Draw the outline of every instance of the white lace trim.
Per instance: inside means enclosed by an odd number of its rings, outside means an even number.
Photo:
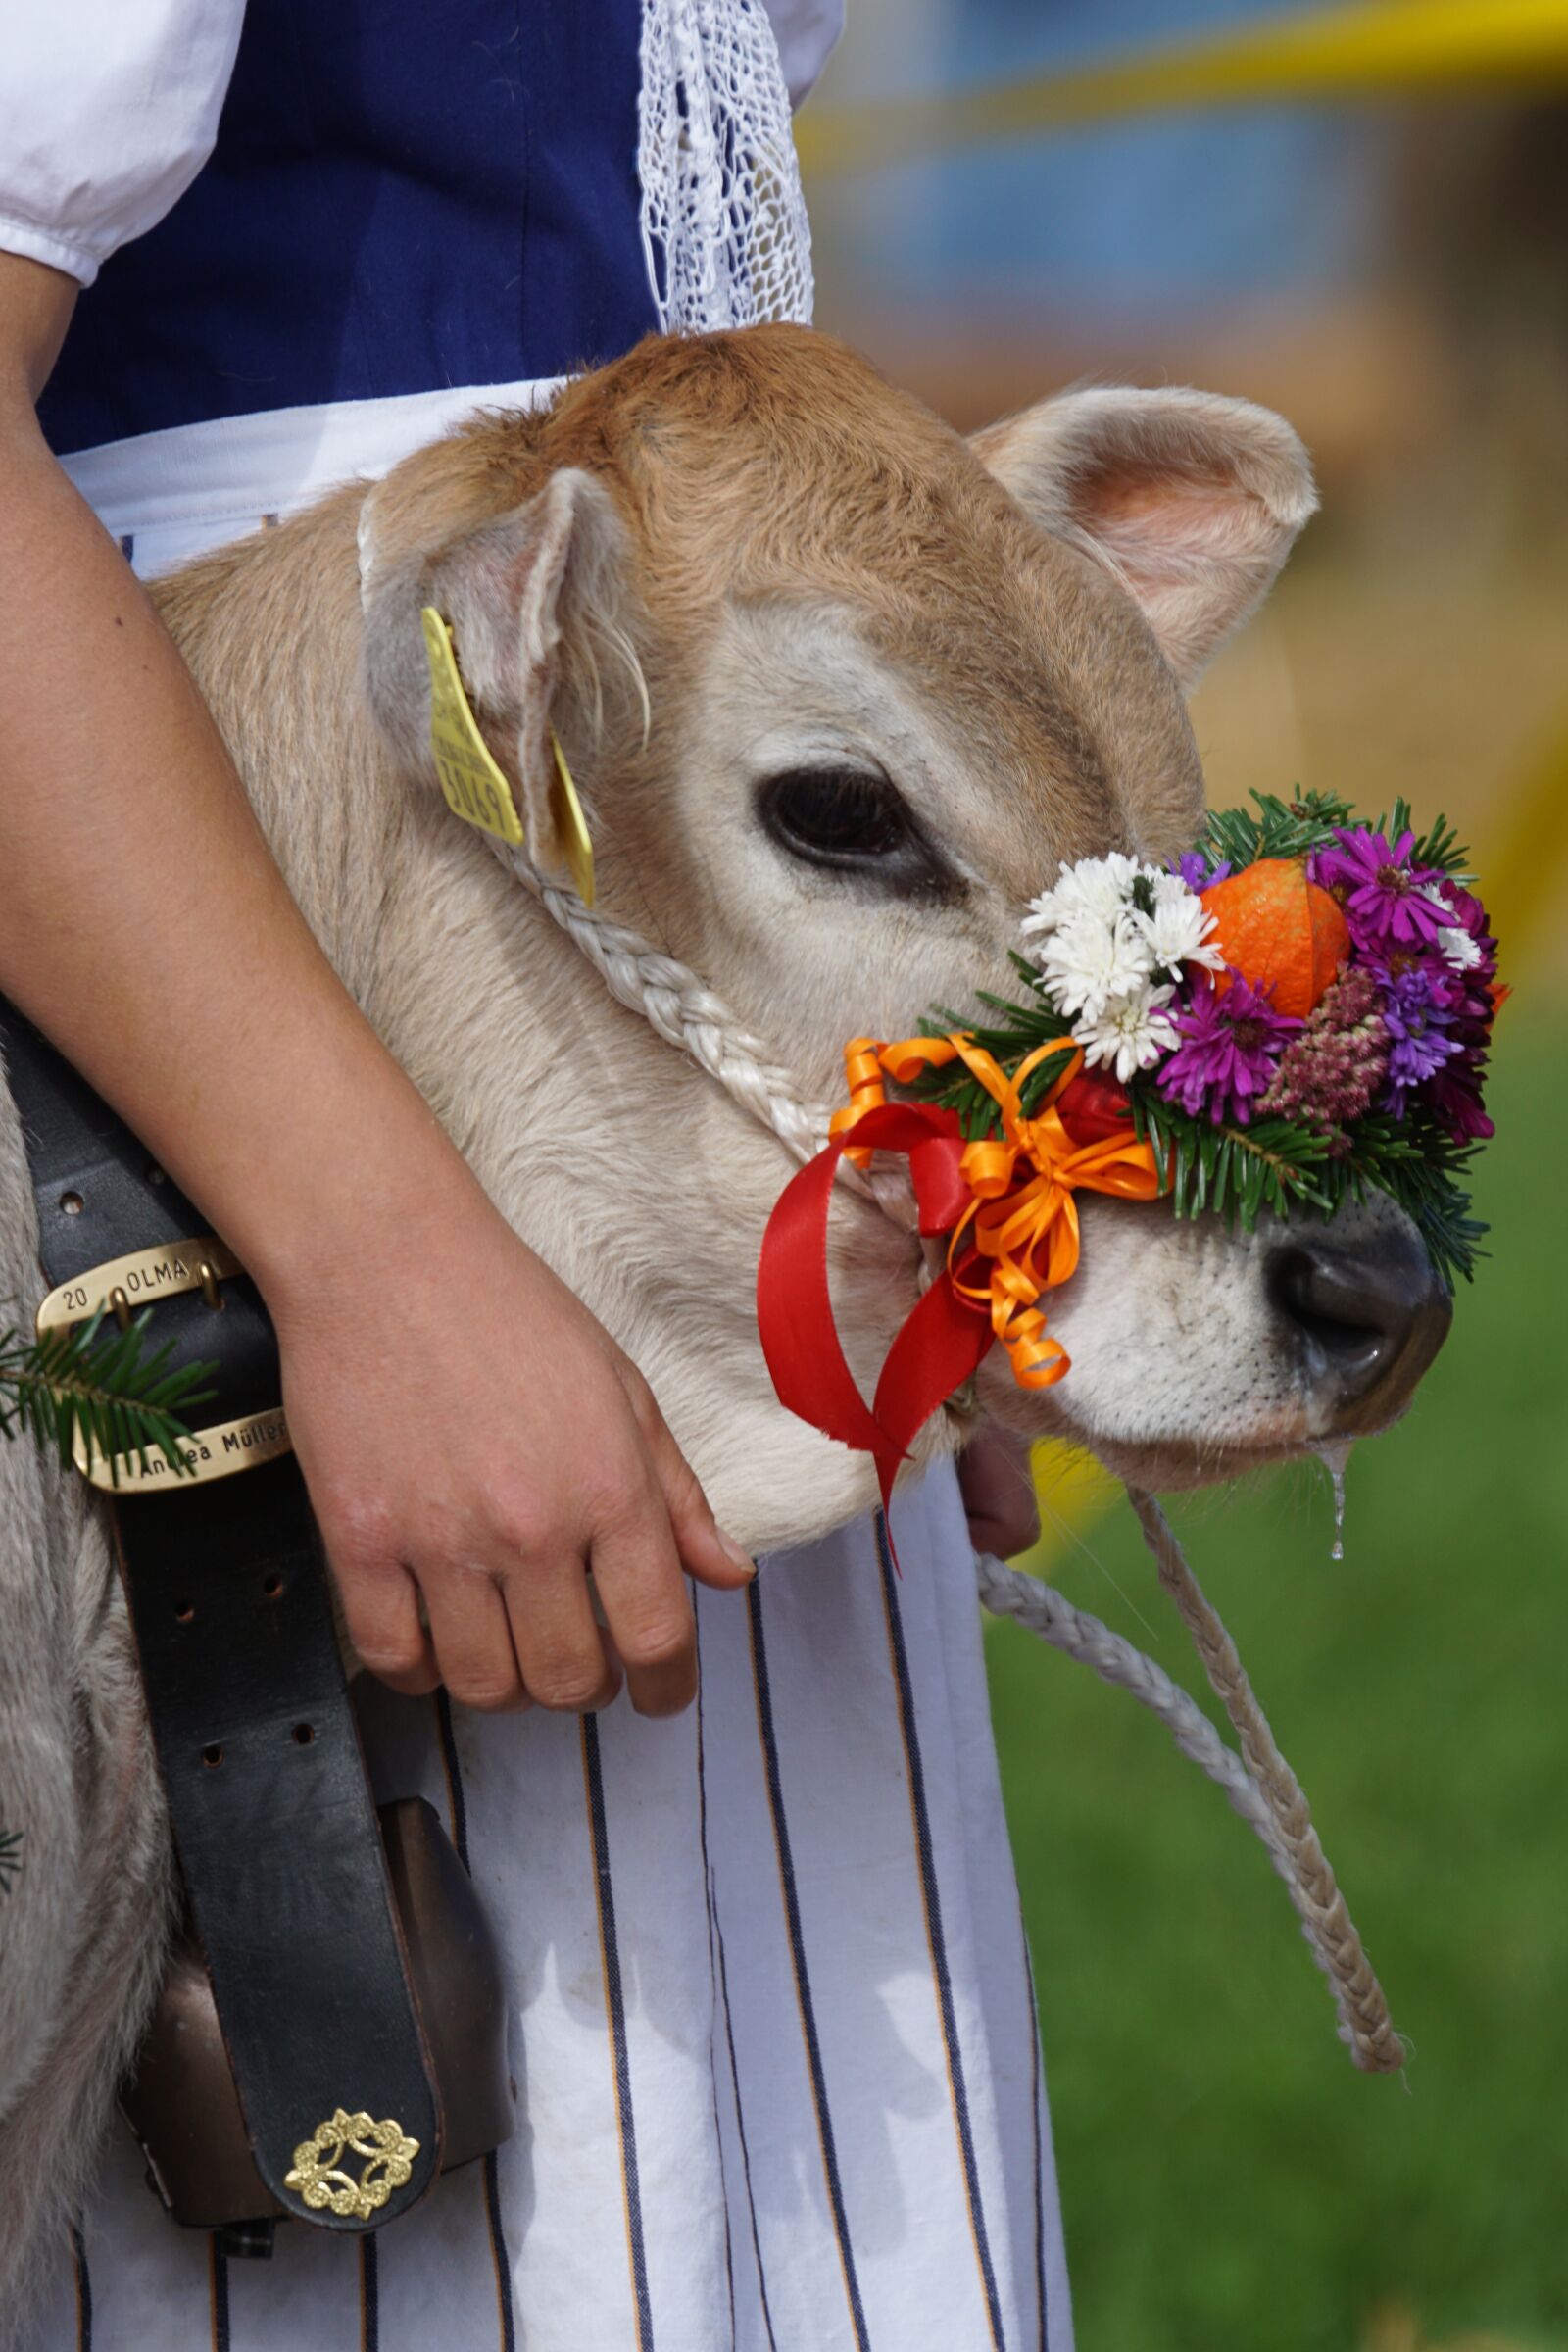
[[[813,300],[809,232],[793,141],[790,104],[775,36],[761,0],[644,0],[638,155],[644,250],[662,325],[669,332],[698,332],[778,320],[810,323]]]

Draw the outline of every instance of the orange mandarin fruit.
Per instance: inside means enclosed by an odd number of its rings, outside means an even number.
[[[1227,962],[1252,983],[1270,986],[1276,1010],[1303,1019],[1319,1003],[1350,949],[1344,911],[1331,894],[1306,878],[1304,859],[1266,858],[1209,887],[1200,894],[1203,907],[1217,919],[1209,944],[1218,946]]]

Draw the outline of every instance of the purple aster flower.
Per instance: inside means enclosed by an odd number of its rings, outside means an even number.
[[[1436,942],[1439,932],[1455,921],[1452,910],[1437,894],[1445,878],[1438,870],[1410,866],[1414,836],[1407,829],[1392,847],[1384,835],[1349,828],[1336,828],[1336,845],[1315,851],[1308,864],[1309,878],[1334,894],[1342,903],[1354,946],[1366,954],[1385,955],[1392,949],[1425,949]]]
[[[1198,894],[1229,876],[1231,869],[1229,860],[1219,860],[1211,865],[1206,853],[1200,849],[1192,849],[1170,862],[1168,870],[1176,874],[1190,891]]]
[[[1205,1111],[1216,1127],[1228,1117],[1243,1125],[1250,1122],[1252,1099],[1267,1088],[1287,1039],[1302,1027],[1300,1019],[1276,1012],[1265,985],[1256,986],[1228,966],[1228,986],[1221,989],[1204,980],[1199,984],[1186,1006],[1172,1011],[1181,1042],[1157,1073],[1158,1089],[1191,1116]]]
[[[1404,969],[1376,973],[1385,993],[1383,1015],[1389,1039],[1388,1072],[1382,1104],[1396,1117],[1403,1116],[1408,1092],[1434,1076],[1460,1050],[1451,1033],[1451,1015],[1445,1002],[1446,977],[1423,960]]]

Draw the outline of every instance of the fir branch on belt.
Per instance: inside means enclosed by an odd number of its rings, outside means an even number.
[[[123,1330],[113,1327],[105,1334],[102,1310],[88,1322],[25,1339],[13,1330],[0,1334],[0,1436],[11,1437],[24,1430],[71,1464],[77,1439],[109,1460],[126,1454],[146,1466],[150,1451],[161,1451],[177,1477],[186,1473],[181,1445],[191,1436],[182,1413],[211,1400],[215,1364],[199,1363],[169,1368],[170,1344],[144,1354],[143,1343],[150,1310],[145,1310]]]

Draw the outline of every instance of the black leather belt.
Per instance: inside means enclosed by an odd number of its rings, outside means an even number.
[[[343,1675],[319,1540],[282,1418],[276,1339],[259,1294],[132,1134],[23,1016],[0,999],[0,1037],[24,1131],[50,1296],[41,1314],[78,1321],[108,1300],[119,1314],[156,1301],[151,1339],[173,1346],[171,1362],[216,1361],[219,1403],[187,1453],[195,1476],[178,1478],[158,1455],[143,1474],[132,1461],[109,1508],[172,1829],[250,2150],[270,2208],[333,2230],[360,2231],[407,2212],[442,2168],[443,2103]],[[494,1967],[465,1931],[481,1992],[487,1968],[501,2018]],[[493,2132],[477,2135],[491,2147],[511,2127],[491,2098]]]

